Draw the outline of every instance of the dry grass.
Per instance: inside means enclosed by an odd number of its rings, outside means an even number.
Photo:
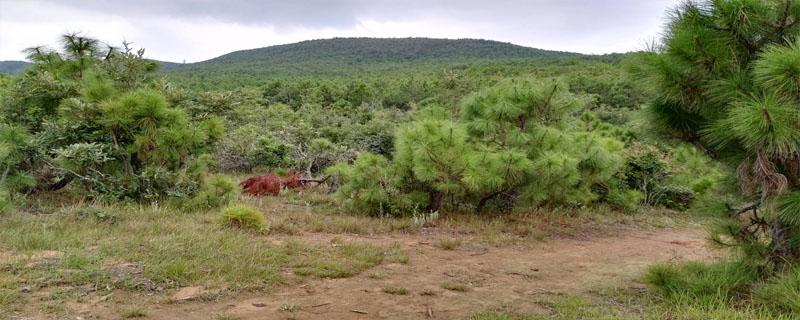
[[[459,292],[465,292],[469,290],[469,289],[466,285],[458,283],[453,283],[450,282],[442,284],[442,288],[443,288],[447,290]]]
[[[434,246],[443,250],[454,250],[461,246],[463,242],[463,240],[458,238],[440,238],[433,243]]]

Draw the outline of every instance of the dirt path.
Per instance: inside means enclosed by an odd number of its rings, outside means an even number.
[[[431,245],[434,240],[423,236],[403,235],[368,237],[343,237],[339,235],[310,235],[307,240],[328,241],[336,236],[348,240],[384,244],[397,242],[403,245],[410,258],[409,264],[381,265],[353,278],[313,280],[302,285],[282,288],[271,294],[247,295],[220,302],[191,302],[183,304],[163,304],[147,307],[148,317],[156,319],[213,319],[215,314],[231,315],[238,319],[427,319],[432,314],[437,319],[462,319],[483,308],[510,305],[525,311],[544,311],[535,301],[537,295],[552,293],[577,293],[599,287],[629,282],[637,278],[645,268],[655,262],[667,261],[704,260],[713,257],[714,253],[704,246],[704,232],[700,230],[662,230],[658,231],[630,231],[618,236],[582,240],[562,239],[500,248],[465,245],[455,250],[444,250]],[[406,288],[409,294],[403,295],[384,293],[384,287]],[[446,283],[456,288],[461,285],[466,291],[443,289]]]

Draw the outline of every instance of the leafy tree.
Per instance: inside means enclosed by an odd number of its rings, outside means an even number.
[[[765,262],[768,267],[781,267],[800,260],[800,159],[800,17],[800,2],[793,0],[716,0],[712,1],[687,1],[674,11],[662,45],[656,51],[642,55],[644,62],[637,71],[651,81],[659,96],[649,107],[658,125],[677,136],[701,146],[716,156],[736,164],[739,184],[746,203],[739,209],[729,211],[719,207],[720,224],[715,228],[714,238],[718,243],[740,247],[751,262]]]

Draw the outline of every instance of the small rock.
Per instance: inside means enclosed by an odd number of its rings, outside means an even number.
[[[29,293],[33,290],[30,287],[26,286],[20,288],[20,292],[25,293]]]
[[[199,286],[192,286],[188,287],[181,288],[174,296],[173,294],[172,300],[179,301],[183,301],[195,299],[204,294],[205,292],[203,287]]]

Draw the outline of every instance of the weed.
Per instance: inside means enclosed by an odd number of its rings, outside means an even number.
[[[240,318],[236,316],[228,314],[214,314],[213,319],[216,320],[239,320]]]
[[[382,289],[383,292],[388,294],[399,295],[407,295],[409,294],[409,290],[405,288],[401,287],[387,286]]]
[[[421,290],[419,294],[422,296],[435,296],[437,295],[435,291],[432,289],[428,288]]]
[[[289,303],[291,304],[284,304],[280,306],[280,310],[282,311],[289,312],[293,312],[300,311],[302,308],[302,306],[297,304],[293,304]]]
[[[122,317],[125,318],[138,318],[145,317],[147,316],[146,312],[142,309],[137,307],[133,307],[126,310],[122,313]]]
[[[462,244],[462,240],[457,238],[443,238],[434,242],[434,246],[441,249],[446,250],[454,250],[461,246]]]
[[[469,290],[467,286],[463,284],[447,282],[449,283],[446,283],[442,284],[442,288],[443,288],[447,290],[459,292],[465,292]]]
[[[383,272],[373,272],[369,274],[368,277],[372,279],[384,279],[388,277],[389,276],[387,273]]]

